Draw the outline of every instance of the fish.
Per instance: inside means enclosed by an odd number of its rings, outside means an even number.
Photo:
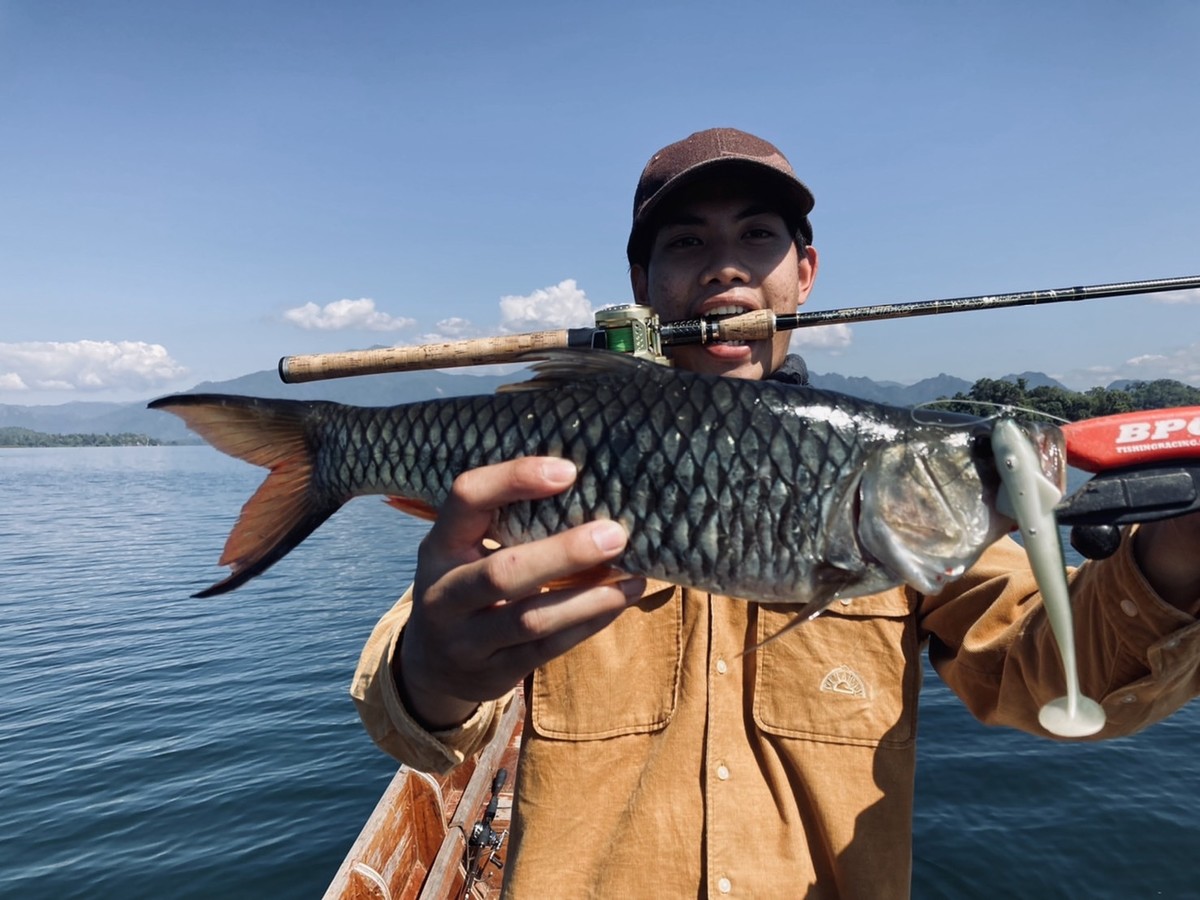
[[[497,393],[368,408],[330,402],[268,399],[215,394],[181,394],[154,400],[149,408],[170,411],[218,450],[270,470],[265,480],[243,507],[219,560],[231,573],[195,596],[214,596],[236,588],[275,565],[351,498],[378,494],[403,511],[434,519],[458,475],[473,468],[525,456],[555,456],[573,461],[579,474],[572,486],[555,497],[509,504],[494,516],[490,537],[505,546],[543,538],[593,519],[616,519],[629,533],[627,547],[611,565],[617,571],[753,601],[793,604],[810,617],[834,600],[866,595],[905,583],[923,593],[934,593],[969,569],[985,548],[1015,526],[996,506],[1000,480],[990,446],[991,421],[960,414],[919,412],[806,386],[697,374],[606,351],[539,351],[530,379],[501,387]],[[1048,423],[1019,425],[1047,479],[1065,485],[1065,449],[1061,431]]]

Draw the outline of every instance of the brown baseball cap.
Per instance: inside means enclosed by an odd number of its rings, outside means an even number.
[[[767,180],[772,190],[777,190],[781,213],[798,231],[807,243],[812,242],[812,228],[808,216],[814,205],[813,194],[797,177],[786,157],[772,143],[734,128],[714,128],[695,133],[658,151],[648,162],[639,180],[634,198],[632,227],[627,247],[627,255],[631,264],[644,261],[648,256],[655,213],[669,195],[681,187],[720,173],[735,174],[740,170],[746,175]]]

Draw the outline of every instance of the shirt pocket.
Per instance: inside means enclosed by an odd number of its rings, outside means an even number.
[[[800,625],[755,651],[754,721],[763,732],[784,737],[862,746],[907,747],[915,740],[916,704],[921,679],[919,649],[913,600],[901,589],[836,604],[814,620]],[[764,641],[782,630],[795,619],[795,607],[762,604],[758,611],[757,640]]]
[[[675,711],[680,677],[682,645],[682,604],[679,590],[671,588],[649,594],[605,629],[533,672],[530,711],[534,731],[545,737],[566,740],[590,740],[657,731],[667,726]]]

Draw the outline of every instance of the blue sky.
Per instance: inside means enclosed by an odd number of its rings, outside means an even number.
[[[630,300],[624,248],[636,175],[654,150],[705,126],[730,125],[757,132],[782,148],[818,198],[812,221],[822,264],[810,309],[1200,274],[1200,72],[1200,5],[1193,2],[788,2],[431,3],[0,1],[0,404],[135,399],[272,367],[284,355],[500,333],[507,328],[588,324],[590,309]],[[970,379],[1040,369],[1079,389],[1123,377],[1174,377],[1200,386],[1200,292],[894,321],[795,333],[793,344],[815,370],[906,382],[946,372]]]

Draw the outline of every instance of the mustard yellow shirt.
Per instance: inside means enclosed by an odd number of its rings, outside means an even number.
[[[1023,550],[1007,538],[992,547],[966,576],[936,596],[920,596],[906,587],[837,603],[827,613],[745,656],[747,650],[787,626],[795,607],[759,604],[658,584],[608,628],[532,674],[526,685],[528,708],[519,768],[505,894],[510,897],[709,897],[900,898],[909,896],[917,702],[923,646],[939,674],[983,722],[1042,733],[1035,716],[1042,703],[1063,693],[1061,665]],[[1103,703],[1109,722],[1099,738],[1129,734],[1169,714],[1200,692],[1200,623],[1157,598],[1135,567],[1127,538],[1117,556],[1074,572],[1072,587],[1083,692]],[[405,711],[392,675],[392,657],[412,602],[408,594],[380,620],[365,648],[351,690],[367,730],[384,750],[417,769],[446,771],[477,750],[493,733],[510,696],[482,706],[461,728],[429,734]]]

